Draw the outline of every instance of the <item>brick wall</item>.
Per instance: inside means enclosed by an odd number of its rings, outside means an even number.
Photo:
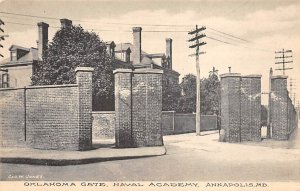
[[[114,71],[115,77],[115,98],[116,102],[115,106],[116,110],[116,130],[115,134],[117,147],[132,147],[155,146],[163,145],[162,137],[161,122],[162,100],[162,71],[153,69],[137,69],[133,71],[129,69],[118,69]]]
[[[175,122],[175,111],[162,111],[162,127],[163,135],[169,135],[174,134]]]
[[[132,122],[132,113],[131,109],[132,105],[132,93],[131,89],[132,85],[131,79],[132,81],[132,70],[128,69],[119,69],[114,72],[115,85],[115,120],[116,118],[115,127],[115,143],[116,147],[131,147],[132,145],[132,138],[131,134]]]
[[[132,127],[133,145],[140,147],[141,146],[157,146],[162,145],[162,134],[161,123],[162,101],[162,71],[158,70],[151,70],[148,69],[144,70],[136,70],[133,72],[132,85]]]
[[[271,138],[277,140],[285,140],[289,139],[290,136],[294,129],[297,128],[298,122],[296,117],[297,113],[291,99],[290,98],[287,89],[287,76],[284,76],[280,75],[278,76],[272,76],[271,79],[271,99],[269,100],[270,110],[270,123],[271,129],[272,135],[271,133]]]
[[[95,111],[93,112],[92,113],[93,118],[92,133],[93,133],[92,137],[93,141],[95,141],[105,139],[114,139],[115,137],[115,112],[113,111]]]
[[[78,127],[79,112],[78,91],[78,85],[73,86],[52,86],[33,87],[26,89],[26,129],[27,143],[30,147],[42,149],[63,149],[67,148],[73,150],[78,150],[79,135]]]
[[[228,142],[240,142],[241,138],[241,130],[240,132],[241,124],[241,118],[240,120],[241,112],[241,105],[240,107],[241,101],[240,88],[241,86],[240,81],[241,75],[239,74],[229,73],[230,74],[225,74],[221,75],[221,127],[225,132],[225,141]]]
[[[189,133],[194,132],[196,131],[195,127],[196,123],[196,118],[195,114],[189,113],[191,114],[185,114],[165,112],[165,110],[162,115],[162,124],[163,134],[166,135],[184,133]],[[216,130],[217,130],[217,116],[215,115],[201,115],[201,132],[205,131]]]
[[[249,75],[247,76],[242,76],[241,81],[241,141],[261,141],[261,76],[259,75]]]
[[[221,75],[221,129],[223,129],[225,134],[224,137],[226,142],[254,141],[261,141],[261,75],[252,75],[242,76],[239,74],[231,73]]]
[[[79,67],[75,69],[76,73],[76,81],[78,85],[78,90],[79,90],[78,94],[79,98],[79,128],[78,126],[79,134],[79,150],[87,150],[92,148],[92,92],[92,75],[93,69],[88,67]]]
[[[19,89],[0,89],[1,101],[1,105],[0,109],[1,113],[1,134],[2,146],[10,146],[27,145],[34,148],[45,149],[74,150],[84,150],[91,149],[92,145],[92,75],[92,69],[83,67],[78,67],[76,71],[77,84],[71,85],[37,86],[28,87]]]
[[[163,135],[170,135],[174,134],[183,133],[195,132],[195,114],[178,114],[173,111],[162,111],[162,127]],[[96,141],[106,139],[111,139],[115,138],[115,111],[98,111],[92,113],[93,117],[93,141]],[[217,116],[213,115],[201,115],[201,131],[217,130]]]
[[[20,89],[0,89],[0,133],[1,147],[12,146],[25,146],[25,108],[24,89]]]

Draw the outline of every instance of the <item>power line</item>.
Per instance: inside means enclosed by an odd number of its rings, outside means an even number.
[[[266,49],[264,49],[256,48],[247,46],[243,46],[239,44],[235,44],[230,42],[225,41],[215,38],[214,38],[210,36],[206,36],[207,38],[218,42],[230,45],[239,47],[249,49],[261,51],[268,52],[274,52]]]
[[[223,32],[219,30],[209,27],[207,27],[208,29],[213,31],[218,32],[225,35],[238,39],[242,41],[250,43],[250,41],[236,36],[232,35],[228,33]]]
[[[228,40],[241,41],[240,38],[230,34],[220,31],[216,29],[210,28],[210,30],[220,33],[219,35],[217,34],[219,36],[223,38],[227,38]],[[110,31],[111,32],[133,32],[129,30],[109,29],[105,29],[89,28],[85,28],[85,30],[90,30],[96,32]],[[169,32],[176,33],[174,32],[183,33],[188,32],[185,30],[145,30],[142,32],[151,33],[149,32],[156,33],[167,33]],[[214,37],[208,36],[207,38],[218,42],[235,46],[241,46],[236,42],[234,43],[225,41]],[[20,25],[27,26],[31,26],[36,27],[36,25],[32,24],[16,22],[7,22],[5,23]],[[30,15],[26,15],[26,16],[30,16],[36,18],[49,18],[58,20],[57,19],[59,18],[49,17],[42,17]],[[248,47],[244,47],[243,48],[255,49],[256,50],[267,51],[269,50],[253,48]],[[50,26],[50,28],[60,29],[59,28],[61,27],[57,26]],[[245,42],[248,40],[242,39],[244,43]],[[20,15],[25,16],[22,14],[17,14],[15,15]],[[162,26],[170,26],[168,25],[159,25]],[[12,14],[16,14],[14,13],[9,13]],[[0,12],[0,13],[4,13],[2,12]]]
[[[130,23],[112,22],[103,22],[103,24],[123,25],[131,26],[135,25],[144,26],[156,26],[161,27],[159,26],[176,27],[190,27],[193,25],[183,25],[167,24],[169,25],[163,24],[144,24]],[[34,15],[24,14],[15,13],[0,11],[0,13],[5,14],[20,16],[35,18],[49,19],[52,20],[60,20],[60,18],[54,17],[47,17]],[[79,22],[96,23],[94,22],[82,20],[72,19],[74,21]],[[99,23],[98,21],[97,23]]]
[[[231,45],[236,46],[237,46],[239,45],[231,43],[224,41],[208,36],[206,36],[206,38],[217,41],[222,43]]]
[[[216,35],[216,36],[220,37],[233,41],[240,43],[242,43],[239,39],[233,38],[226,35],[221,34],[214,31],[210,31],[208,34]]]
[[[103,31],[120,32],[131,32],[133,31],[125,30],[120,30],[114,29],[116,30],[108,29],[99,29],[89,28],[85,28],[85,30],[87,30],[100,31],[98,32]],[[142,32],[155,32],[153,33],[158,32],[176,32],[185,33],[189,31],[169,30],[145,30]],[[24,23],[12,22],[6,22],[6,23],[19,25],[30,26],[36,27],[36,25]],[[60,28],[62,27],[54,26],[49,26],[49,28]]]
[[[146,26],[165,27],[191,27],[192,25],[179,25],[171,24],[150,24],[134,23],[130,23],[112,22],[105,22],[101,23],[82,20],[73,19],[73,21],[80,22],[93,23],[100,24],[119,25],[132,26],[137,25],[142,26]],[[26,14],[14,13],[10,12],[0,11],[0,13],[4,14],[20,16],[34,18],[45,19],[56,20],[60,20],[60,18],[54,17],[47,17],[34,15]],[[248,43],[252,41],[250,41],[246,39],[238,37],[234,35],[215,29],[211,27],[207,27],[208,29],[219,33],[228,36],[224,38],[226,38],[230,37],[241,41],[248,42]],[[166,30],[154,31],[148,30],[150,31],[142,31],[145,32],[187,32],[182,30],[180,31],[172,30],[174,31]],[[123,32],[127,32],[129,31],[125,31]],[[104,30],[99,30],[102,31]]]
[[[222,43],[234,46],[239,46],[243,48],[245,48],[257,50],[271,52],[271,51],[263,49],[259,49],[255,48],[245,47],[238,44],[233,43],[218,39],[210,36],[205,36],[209,39]],[[85,30],[89,30],[97,32],[109,31],[110,32],[131,32],[133,31],[125,30],[117,30],[103,29],[99,29],[85,28]],[[168,32],[178,32],[182,33],[183,32],[188,32],[186,31],[181,31],[161,30],[160,31],[154,30],[146,30],[142,32],[151,32],[156,33],[161,32],[159,33]],[[28,26],[36,27],[36,25],[32,24],[23,23],[13,22],[6,22],[6,23],[19,25]],[[49,28],[53,28],[58,29],[62,27],[57,26],[49,26]]]

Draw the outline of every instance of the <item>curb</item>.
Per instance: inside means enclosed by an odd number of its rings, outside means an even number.
[[[59,159],[41,158],[21,157],[0,157],[0,161],[1,163],[22,164],[39,165],[52,166],[62,166],[77,165],[95,163],[100,162],[104,162],[122,160],[135,159],[153,157],[166,155],[167,151],[167,150],[164,146],[162,150],[162,151],[157,152],[157,151],[152,153],[141,155],[130,155],[126,156],[106,157],[91,157],[76,159]]]

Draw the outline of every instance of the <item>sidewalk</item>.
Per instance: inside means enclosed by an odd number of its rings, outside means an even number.
[[[92,150],[86,151],[67,151],[47,150],[43,150],[28,148],[0,148],[0,162],[6,163],[25,164],[39,165],[58,166],[62,166],[83,164],[108,161],[119,160],[132,159],[137,158],[157,156],[165,155],[167,151],[163,145],[159,147],[154,147],[132,148],[124,148],[120,149],[114,148],[97,148]]]

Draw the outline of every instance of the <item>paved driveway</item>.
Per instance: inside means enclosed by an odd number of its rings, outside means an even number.
[[[264,141],[261,143],[248,143],[238,144],[222,143],[218,142],[218,132],[202,136],[195,136],[195,134],[187,134],[167,136],[164,137],[164,142],[168,150],[167,155],[155,157],[96,163],[72,166],[47,166],[29,165],[1,164],[1,180],[8,180],[45,180],[62,180],[77,181],[81,180],[100,181],[148,181],[152,180],[161,181],[257,181],[300,181],[300,167],[299,130],[298,128],[292,142],[280,142]],[[19,174],[24,177],[18,178]]]

